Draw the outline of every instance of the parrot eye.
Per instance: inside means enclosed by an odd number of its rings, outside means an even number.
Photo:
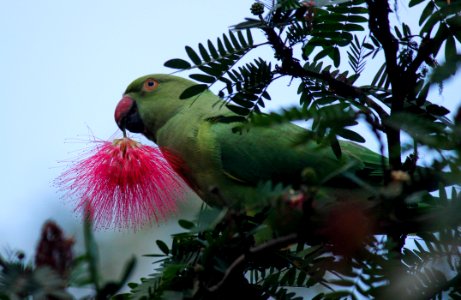
[[[154,90],[158,87],[159,84],[158,81],[155,80],[151,78],[150,78],[146,80],[143,85],[143,90],[147,92],[150,92]]]

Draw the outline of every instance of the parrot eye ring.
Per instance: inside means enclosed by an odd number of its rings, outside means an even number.
[[[159,83],[154,79],[150,78],[146,80],[145,81],[143,85],[143,90],[147,92],[150,92],[154,90],[158,87]]]

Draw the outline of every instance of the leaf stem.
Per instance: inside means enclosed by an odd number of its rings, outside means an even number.
[[[246,261],[255,257],[259,255],[264,252],[279,249],[287,246],[297,241],[299,238],[297,234],[293,233],[286,236],[283,236],[269,241],[261,245],[250,248],[247,253],[239,256],[228,268],[225,272],[223,278],[218,283],[213,286],[209,287],[207,290],[212,293],[216,292],[223,287],[227,280],[238,271],[242,269],[243,265]]]

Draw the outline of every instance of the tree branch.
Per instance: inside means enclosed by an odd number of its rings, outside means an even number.
[[[304,69],[296,58],[293,57],[293,50],[285,44],[272,27],[265,27],[261,29],[266,33],[268,41],[282,61],[282,64],[279,70],[281,74],[289,75],[298,78],[313,78],[321,80],[325,82],[340,96],[345,98],[362,99],[369,107],[375,111],[381,119],[385,119],[390,115],[377,103],[368,97],[367,93],[358,87],[337,79],[328,73],[319,73]]]
[[[427,214],[410,217],[400,220],[379,220],[374,234],[387,234],[394,233],[400,236],[419,232],[434,231],[453,226],[458,226],[461,222],[459,216],[453,213],[453,209],[439,209]],[[265,253],[282,248],[301,240],[308,243],[309,237],[316,243],[324,241],[323,234],[300,237],[296,232],[282,237],[271,240],[261,245],[250,248],[247,253],[240,255],[226,270],[222,279],[216,284],[208,288],[208,292],[214,293],[219,291],[233,275],[244,271],[245,263],[252,260]],[[319,228],[323,228],[325,224],[321,223]],[[399,250],[404,245],[398,245]],[[401,243],[405,240],[400,240]]]
[[[431,59],[431,55],[436,55],[438,50],[446,39],[450,31],[445,28],[446,27],[441,26],[438,31],[436,35],[431,39],[428,34],[422,41],[419,48],[416,56],[410,64],[405,72],[408,77],[412,78],[412,83],[416,83],[417,77],[416,77],[418,69],[422,64],[423,62],[427,62]]]
[[[315,78],[327,82],[335,91],[339,95],[346,98],[361,98],[366,94],[359,88],[337,79],[327,73],[319,73],[304,69],[301,65],[298,60],[293,57],[292,49],[285,44],[272,27],[266,27],[262,29],[265,33],[271,46],[272,46],[282,62],[280,70],[281,74],[290,75],[299,78]]]
[[[386,67],[393,89],[398,91],[402,84],[399,80],[401,76],[401,68],[397,65],[398,42],[391,32],[388,17],[390,9],[387,0],[367,0],[370,18],[369,19],[369,26],[372,33],[378,40],[381,44],[384,52],[386,63]]]
[[[208,291],[213,293],[218,291],[234,273],[240,271],[246,261],[252,259],[258,255],[260,255],[265,252],[274,250],[282,248],[287,246],[295,242],[299,239],[297,234],[292,234],[274,239],[267,242],[258,246],[253,247],[249,249],[247,253],[239,256],[228,268],[224,274],[223,278],[216,284],[208,288]]]
[[[392,88],[391,115],[402,110],[406,92],[406,85],[401,68],[397,62],[398,44],[397,40],[390,31],[389,16],[390,8],[387,0],[367,0],[369,11],[369,24],[370,30],[383,47],[386,63],[386,69]],[[387,135],[389,158],[390,165],[392,169],[397,170],[401,168],[401,151],[400,130],[385,126],[385,130]]]

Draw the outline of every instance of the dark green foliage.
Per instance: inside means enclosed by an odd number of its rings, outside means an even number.
[[[73,299],[67,288],[93,287],[94,292],[90,297],[97,299],[106,299],[118,293],[127,283],[128,279],[135,267],[136,261],[134,257],[126,262],[119,280],[103,282],[100,277],[97,246],[94,239],[92,225],[89,221],[84,223],[85,253],[77,257],[73,256],[73,239],[65,237],[60,228],[53,221],[47,221],[43,228],[41,238],[38,245],[33,262],[26,263],[24,255],[20,252],[8,259],[0,256],[0,299],[23,299],[32,297],[34,299]]]
[[[458,226],[461,222],[457,212],[460,207],[460,196],[454,187],[449,196],[445,188],[460,181],[461,112],[457,113],[455,125],[449,118],[450,110],[428,97],[430,89],[456,74],[460,60],[458,52],[461,36],[461,3],[444,0],[411,0],[405,14],[412,14],[414,5],[420,7],[419,27],[410,27],[397,8],[386,1],[367,0],[330,2],[262,1],[267,12],[258,19],[250,18],[234,26],[234,36],[244,37],[240,30],[264,32],[266,39],[260,44],[253,44],[244,55],[238,57],[239,61],[254,48],[269,45],[275,56],[229,63],[222,59],[235,43],[230,36],[222,45],[223,51],[215,52],[213,44],[199,45],[196,55],[189,47],[186,54],[194,64],[208,67],[190,77],[207,86],[220,80],[223,85],[218,95],[230,102],[229,107],[237,114],[250,120],[243,127],[264,126],[293,121],[307,121],[311,131],[305,138],[330,147],[340,160],[342,151],[340,138],[364,143],[364,138],[353,129],[354,124],[365,123],[370,127],[388,158],[383,158],[383,187],[378,191],[348,173],[347,168],[338,170],[332,177],[341,174],[362,188],[373,190],[376,196],[363,209],[353,204],[324,204],[322,184],[296,187],[291,192],[268,185],[262,188],[261,195],[270,195],[263,206],[255,209],[262,217],[251,230],[240,229],[227,239],[236,245],[253,236],[255,245],[248,244],[235,253],[233,263],[227,260],[201,265],[200,272],[190,277],[198,288],[191,294],[183,293],[182,298],[207,299],[207,294],[198,292],[210,286],[210,282],[203,279],[212,274],[220,279],[211,285],[216,290],[226,291],[225,284],[239,284],[257,298],[297,299],[290,287],[301,287],[308,291],[315,286],[320,293],[309,292],[312,299],[364,298],[394,299],[461,298],[459,265],[461,241]],[[265,101],[271,100],[267,91],[274,80],[287,76],[298,86],[299,105],[266,114],[261,113]],[[200,258],[217,247],[224,253],[229,246],[219,226],[198,230],[195,224],[186,223],[183,227],[195,233],[194,239],[201,241],[210,231],[219,235],[219,242],[201,242]],[[424,169],[417,167],[418,155],[428,148],[434,156],[433,163]],[[362,86],[354,84],[367,69],[375,73]],[[228,212],[220,224],[235,224],[235,213]],[[316,170],[305,170],[306,181],[312,184]],[[177,59],[167,64],[175,68],[189,65]],[[219,70],[212,60],[222,65],[219,74],[212,74],[210,69]],[[437,197],[425,191],[440,187]],[[399,22],[393,23],[390,14],[397,14]],[[408,143],[401,140],[402,132],[408,134]],[[435,60],[444,55],[441,65]],[[256,259],[251,253],[257,253],[262,260]],[[284,240],[295,234],[294,240]]]
[[[238,68],[238,70],[232,70],[227,74],[232,82],[227,83],[226,90],[231,96],[226,97],[239,106],[229,105],[228,107],[241,115],[248,115],[254,111],[259,112],[261,107],[264,107],[264,100],[271,100],[270,96],[266,90],[272,79],[272,74],[271,63],[268,64],[260,58],[252,62]],[[238,112],[238,109],[245,109],[247,113],[243,114]]]
[[[365,138],[353,129],[358,123],[370,128],[384,155],[381,162],[374,162],[383,169],[360,177],[349,171],[360,161],[341,165],[325,178],[318,178],[316,170],[306,169],[302,171],[303,181],[289,186],[269,182],[261,183],[257,188],[259,199],[250,199],[251,207],[203,208],[195,221],[180,220],[179,224],[183,231],[174,235],[172,243],[155,241],[161,253],[148,255],[157,259],[152,275],[129,284],[130,292],[115,297],[126,299],[293,299],[461,299],[461,216],[461,194],[458,189],[461,178],[461,109],[453,113],[428,92],[436,85],[440,87],[457,72],[461,59],[458,51],[461,40],[461,2],[452,0],[409,0],[409,8],[399,10],[395,1],[365,0],[306,2],[292,0],[265,1],[252,6],[253,18],[247,18],[213,43],[209,40],[195,47],[185,46],[187,60],[178,58],[167,61],[165,66],[178,70],[192,71],[189,77],[199,82],[183,92],[181,98],[197,97],[213,85],[219,85],[219,96],[228,101],[228,107],[237,115],[213,118],[209,122],[228,122],[245,121],[235,130],[235,134],[253,127],[293,121],[306,121],[309,128],[304,138],[294,143],[293,148],[309,140],[317,141],[319,147],[330,147],[340,161],[345,151],[355,152],[342,144],[341,138],[363,143]],[[54,297],[67,297],[62,282],[75,286],[93,285],[96,299],[104,299],[113,295],[123,286],[134,264],[134,260],[128,262],[120,281],[102,284],[99,277],[97,249],[88,223],[85,228],[86,254],[72,260],[72,276],[66,281],[47,269],[34,268],[16,260],[0,259],[0,299],[7,299],[11,294],[31,296],[36,292],[50,289],[57,292]],[[267,101],[272,100],[269,92],[272,82],[283,77],[289,78],[299,97],[299,105],[283,108],[279,112],[261,113]],[[249,57],[257,47],[270,47],[274,54],[269,57]],[[419,26],[411,27],[405,22],[406,14],[417,13],[420,8]],[[29,285],[19,292],[13,289],[18,278],[26,278]],[[258,44],[253,41],[252,31],[262,31],[266,38]],[[37,272],[49,272],[49,280],[32,280]],[[419,156],[432,155],[424,167],[420,167]],[[368,193],[367,200],[354,196],[355,191]],[[375,73],[369,78],[363,78],[367,71]]]
[[[233,299],[252,295],[252,299],[305,299],[289,288],[304,288],[306,292],[310,288],[323,289],[314,299],[337,299],[343,297],[349,299],[372,298],[389,299],[393,298],[414,299],[442,298],[448,294],[454,297],[461,292],[458,276],[461,239],[461,232],[454,226],[430,233],[422,232],[407,241],[414,246],[402,247],[402,254],[395,253],[395,243],[390,239],[383,236],[371,237],[363,248],[351,255],[339,255],[337,245],[330,242],[313,245],[306,240],[314,240],[324,234],[312,227],[309,232],[280,236],[274,235],[270,241],[257,242],[261,237],[266,236],[267,226],[276,226],[271,220],[272,213],[277,215],[286,213],[285,208],[279,207],[275,210],[270,209],[253,217],[246,216],[227,210],[221,211],[207,208],[201,211],[196,222],[186,221],[188,230],[173,236],[172,248],[169,254],[151,255],[161,258],[157,263],[159,267],[156,273],[136,284],[130,284],[132,296],[138,299],[159,299],[163,296],[169,299]],[[449,204],[459,206],[461,197],[453,190],[451,195],[457,203]],[[438,201],[450,201],[445,194]],[[303,297],[314,298],[315,292]],[[305,220],[299,224],[306,226]],[[272,230],[279,230],[278,225]],[[283,205],[291,205],[288,201]],[[278,194],[284,194],[281,189]]]
[[[360,43],[357,36],[354,36],[354,40],[351,44],[350,51],[348,52],[349,64],[353,73],[359,75],[364,69],[366,64],[364,59],[372,53],[373,47],[371,44],[365,42],[365,37]],[[365,52],[367,48],[369,50],[366,54]]]
[[[198,52],[186,45],[186,52],[193,65],[182,59],[173,59],[166,62],[164,66],[182,70],[197,68],[205,74],[191,74],[190,77],[195,80],[204,83],[193,87],[184,92],[180,97],[184,99],[196,96],[215,83],[219,81],[224,83],[228,86],[232,86],[231,81],[226,75],[233,66],[249,51],[254,48],[253,39],[250,31],[248,29],[244,35],[241,30],[236,33],[231,31],[227,34],[223,34],[222,38],[218,38],[214,45],[209,39],[206,45],[202,44],[198,44]]]
[[[48,267],[33,268],[31,265],[27,265],[24,260],[23,254],[18,254],[17,257],[14,257],[8,261],[1,257],[0,258],[0,299],[16,299],[29,297],[31,296],[38,299],[44,299],[47,297],[53,297],[56,299],[71,299],[71,295],[65,290],[66,282],[55,271]]]
[[[461,55],[456,55],[448,62],[445,63],[440,66],[437,67],[431,75],[431,81],[435,83],[441,84],[441,83],[455,75],[461,62]]]
[[[168,67],[176,69],[188,69],[192,67],[192,65],[188,62],[182,59],[174,59],[167,61],[165,64],[166,67]]]

